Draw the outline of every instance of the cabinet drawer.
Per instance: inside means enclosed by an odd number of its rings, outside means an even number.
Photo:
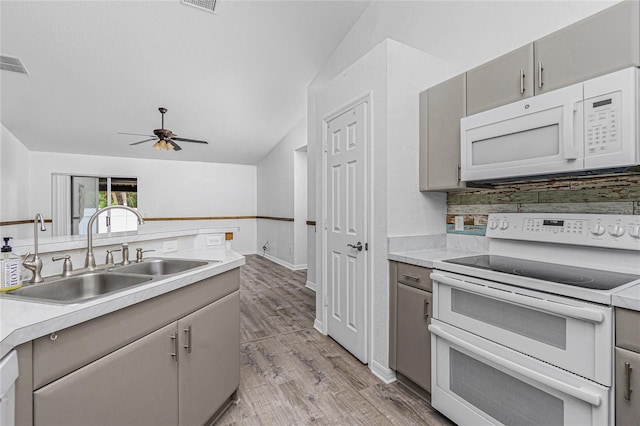
[[[191,285],[128,307],[55,333],[55,339],[45,336],[33,341],[33,390],[37,389],[59,378],[148,334],[237,290],[239,281],[239,269],[235,269]]]
[[[640,352],[640,312],[619,308],[615,308],[616,332],[616,346],[630,350]]]
[[[616,384],[615,399],[616,425],[635,425],[640,417],[640,354],[622,349],[616,347],[615,352],[615,366]]]
[[[398,263],[397,272],[397,281],[406,285],[431,292],[432,290],[432,284],[430,276],[432,269],[422,267],[403,263]]]

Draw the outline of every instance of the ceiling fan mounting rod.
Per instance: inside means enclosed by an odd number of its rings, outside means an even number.
[[[159,110],[161,112],[162,118],[162,124],[161,128],[164,129],[164,115],[167,111],[168,110],[164,107],[160,107]]]

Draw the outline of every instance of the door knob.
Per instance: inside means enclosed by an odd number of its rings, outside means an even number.
[[[362,251],[363,247],[362,243],[360,242],[359,242],[355,245],[351,244],[347,244],[348,247],[358,250],[359,252]]]

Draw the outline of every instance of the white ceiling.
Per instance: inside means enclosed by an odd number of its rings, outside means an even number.
[[[367,5],[366,1],[246,1],[219,0],[214,14],[181,4],[178,0],[158,1],[1,1],[0,6],[0,54],[21,57],[30,75],[0,71],[0,121],[31,151],[64,152],[112,156],[257,164],[306,113],[306,87],[342,40]],[[182,137],[208,140],[210,145],[181,143],[181,152],[155,151],[151,142],[135,146],[127,145],[146,138],[115,134],[121,132],[148,134],[160,126],[159,106],[166,106],[165,127]]]

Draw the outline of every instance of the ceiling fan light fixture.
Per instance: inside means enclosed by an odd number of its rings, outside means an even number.
[[[159,151],[159,150],[163,149],[161,142],[163,142],[164,141],[160,140],[153,144],[153,148]]]

